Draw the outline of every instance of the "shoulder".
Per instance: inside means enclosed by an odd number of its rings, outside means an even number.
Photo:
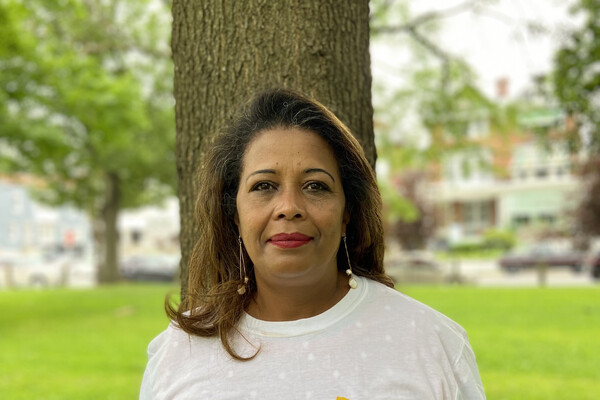
[[[369,295],[367,297],[368,301],[378,304],[383,311],[390,311],[396,316],[412,316],[432,321],[437,321],[442,322],[452,329],[464,333],[464,329],[458,324],[440,312],[428,306],[393,288],[391,288],[380,283],[369,279],[364,278],[362,279],[367,282]]]
[[[148,346],[148,360],[144,374],[140,391],[140,399],[163,398],[176,398],[175,394],[187,393],[187,388],[191,382],[187,378],[192,376],[190,371],[194,371],[195,376],[202,377],[206,375],[206,365],[216,358],[222,352],[218,338],[212,337],[200,337],[190,335],[171,322],[167,328],[152,340]]]
[[[356,327],[367,328],[360,339],[354,342],[369,343],[369,351],[377,355],[378,362],[384,360],[383,365],[403,371],[408,364],[413,367],[413,372],[427,374],[427,382],[443,381],[466,398],[473,399],[485,398],[478,371],[474,354],[465,331],[458,323],[436,310],[394,289],[374,281],[362,278],[367,289],[367,294],[354,316],[351,332],[361,331]],[[414,369],[418,364],[422,367]]]
[[[372,301],[376,301],[381,302],[382,308],[389,311],[402,312],[415,312],[421,314],[427,314],[442,315],[437,311],[430,307],[393,288],[387,286],[379,282],[366,278],[360,279],[365,282],[368,288],[368,298]]]
[[[154,338],[150,341],[147,351],[149,360],[154,357],[168,346],[170,341],[172,337],[178,333],[173,323],[170,323],[168,327]]]
[[[468,344],[468,339],[465,330],[457,323],[440,312],[394,289],[377,282],[363,278],[368,286],[368,294],[365,300],[365,305],[369,314],[380,320],[382,324],[392,330],[396,328],[401,335],[412,333],[423,338],[437,341],[445,348],[458,356]]]
[[[189,334],[183,330],[175,323],[171,322],[166,329],[154,338],[148,345],[148,357],[151,362],[153,358],[161,357],[164,361],[172,358],[191,357],[192,353],[205,352],[211,349],[215,348],[215,343],[219,343],[217,337],[201,337]]]

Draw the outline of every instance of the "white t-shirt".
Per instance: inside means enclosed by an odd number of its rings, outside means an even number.
[[[189,335],[172,324],[151,342],[148,349],[149,359],[141,388],[140,399],[209,399],[213,400],[230,399],[316,399],[320,400],[399,399],[485,399],[484,393],[474,356],[465,332],[459,325],[438,312],[390,288],[369,279],[357,277],[358,287],[352,290],[332,308],[314,317],[294,321],[272,322],[258,320],[245,314],[238,325],[247,340],[237,336],[234,346],[244,356],[252,355],[260,347],[258,354],[253,360],[243,362],[232,359],[224,349],[218,337],[205,338]]]

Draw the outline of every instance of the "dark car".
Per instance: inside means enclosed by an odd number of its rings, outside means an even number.
[[[586,254],[580,251],[560,249],[549,245],[539,245],[519,250],[507,254],[500,258],[499,263],[500,267],[509,272],[515,272],[525,268],[552,267],[570,267],[576,272],[581,272],[586,262]]]
[[[119,267],[122,277],[128,280],[141,281],[163,281],[167,282],[174,281],[178,272],[179,262],[179,257],[163,255],[137,255],[126,258],[122,261]]]
[[[593,278],[596,279],[600,279],[600,252],[598,252],[593,255],[590,260],[589,264],[591,267],[591,273]]]

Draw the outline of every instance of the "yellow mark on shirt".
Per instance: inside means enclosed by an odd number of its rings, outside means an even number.
[[[349,400],[349,399],[342,397],[336,397],[336,400]]]

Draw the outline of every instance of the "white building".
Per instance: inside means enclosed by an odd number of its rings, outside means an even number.
[[[180,226],[179,205],[177,197],[172,197],[165,200],[163,206],[148,206],[133,210],[126,210],[121,213],[118,224],[120,236],[120,245],[121,255],[125,256],[135,254],[162,253],[175,254],[179,254],[179,234]]]
[[[478,149],[451,155],[440,163],[440,179],[429,184],[427,189],[432,202],[438,205],[441,217],[441,224],[437,237],[450,243],[478,241],[484,232],[490,228],[511,229],[521,233],[537,229],[568,230],[568,213],[577,205],[579,182],[572,170],[573,162],[580,156],[571,154],[562,140],[552,140],[549,145],[542,145],[531,132],[519,133],[513,135],[485,134],[479,129],[469,129],[469,139],[481,141]],[[549,110],[544,117],[529,121],[528,129],[533,124],[538,129],[554,129],[564,124],[565,115],[559,110]]]

